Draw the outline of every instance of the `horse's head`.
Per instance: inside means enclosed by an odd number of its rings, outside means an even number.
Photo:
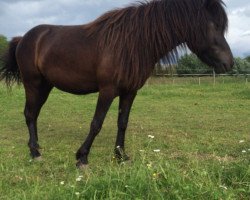
[[[195,32],[195,39],[187,42],[188,47],[205,63],[210,66],[214,68],[217,73],[221,73],[223,72],[230,71],[234,65],[234,61],[232,53],[230,48],[224,36],[225,32],[227,28],[228,21],[226,13],[223,7],[223,2],[220,0],[205,0],[203,5],[199,12],[200,18],[201,16],[200,22],[197,29],[194,28],[195,31],[200,31],[197,35]]]

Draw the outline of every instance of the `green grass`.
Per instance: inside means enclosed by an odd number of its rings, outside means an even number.
[[[217,79],[215,86],[212,79],[202,78],[201,85],[197,84],[197,79],[162,79],[151,79],[145,87],[139,92],[132,109],[126,142],[127,152],[132,158],[130,162],[119,165],[112,159],[116,133],[117,99],[113,104],[108,114],[101,132],[95,141],[89,158],[90,164],[86,170],[80,171],[75,168],[75,153],[85,138],[94,112],[97,95],[75,96],[54,90],[42,110],[39,120],[39,134],[43,157],[43,162],[35,162],[30,159],[27,145],[28,135],[23,115],[24,91],[22,87],[14,87],[10,93],[0,83],[0,199],[54,199],[172,199],[250,199],[250,84],[239,78],[231,78]],[[147,135],[154,135],[155,139],[150,139]],[[159,154],[153,151],[160,148]],[[78,177],[81,181],[75,181]]]

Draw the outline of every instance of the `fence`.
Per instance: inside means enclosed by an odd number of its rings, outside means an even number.
[[[221,84],[228,83],[239,83],[248,84],[250,81],[250,73],[244,74],[217,74],[213,73],[209,74],[165,74],[161,73],[163,74],[154,74],[148,83],[160,83],[158,82],[169,84],[185,84],[189,83],[202,85],[201,84],[216,84],[223,83]]]

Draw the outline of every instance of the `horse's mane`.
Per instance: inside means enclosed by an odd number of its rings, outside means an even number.
[[[228,22],[226,13],[223,7],[224,3],[220,0],[154,0],[150,1],[143,1],[125,8],[109,11],[91,23],[86,26],[87,33],[90,38],[94,35],[98,38],[98,48],[101,50],[108,49],[114,57],[116,61],[117,69],[115,75],[118,81],[123,81],[129,84],[131,88],[139,86],[143,84],[150,74],[154,65],[159,59],[163,58],[170,63],[178,58],[178,52],[175,47],[180,44],[185,49],[185,42],[188,41],[195,46],[198,41],[202,40],[207,33],[207,23],[209,19],[206,9],[210,10],[214,23],[224,31],[227,29]]]

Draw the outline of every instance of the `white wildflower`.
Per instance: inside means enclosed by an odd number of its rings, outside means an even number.
[[[243,150],[242,153],[246,153],[246,150]]]
[[[75,192],[75,195],[79,196],[81,194],[79,192]]]
[[[148,135],[148,138],[153,139],[156,137],[152,135]]]
[[[60,183],[61,185],[65,185],[63,184],[66,182],[62,181]]]
[[[147,166],[149,169],[152,168],[152,163],[148,163]]]
[[[158,153],[162,150],[158,149],[155,149],[154,152],[156,153]]]
[[[226,190],[228,189],[226,186],[222,185],[219,187],[222,188]]]
[[[75,181],[79,182],[83,179],[80,177],[79,177],[75,179],[77,180]]]
[[[244,140],[240,140],[239,143],[244,143],[245,141]]]

